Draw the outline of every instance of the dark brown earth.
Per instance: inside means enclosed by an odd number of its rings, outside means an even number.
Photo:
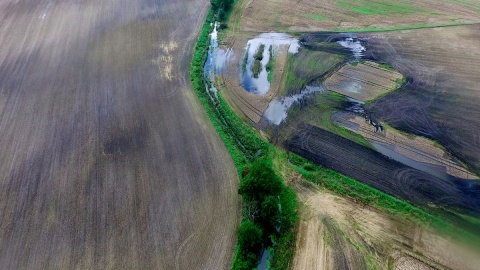
[[[235,229],[239,216],[239,205],[236,193],[237,177],[232,161],[189,87],[187,71],[196,34],[208,6],[206,0],[175,1],[133,0],[53,0],[23,1],[1,0],[0,8],[0,269],[224,269],[229,267],[235,241]]]
[[[412,168],[390,159],[371,149],[324,130],[308,124],[300,124],[292,137],[287,141],[285,146],[288,150],[307,158],[323,166],[355,179],[376,189],[424,208],[431,212],[438,213],[455,222],[459,222],[460,218],[455,219],[447,210],[456,210],[468,213],[480,217],[480,186],[473,182],[467,183],[462,180],[445,181],[423,172]],[[478,225],[466,222],[459,225],[478,233]]]
[[[368,111],[376,118],[387,122],[398,129],[433,139],[437,141],[478,174],[480,173],[480,137],[478,132],[480,128],[480,71],[480,25],[439,28],[368,34],[362,35],[365,39],[369,57],[376,60],[389,63],[397,70],[408,77],[408,82],[403,88],[388,95],[367,107]]]

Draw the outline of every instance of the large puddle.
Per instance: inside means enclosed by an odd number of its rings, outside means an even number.
[[[273,51],[273,54],[278,47],[283,46],[288,46],[288,52],[293,54],[297,53],[300,47],[299,40],[283,33],[265,33],[248,41],[245,47],[245,52],[241,63],[240,74],[241,84],[243,88],[249,92],[260,95],[266,94],[270,88],[270,83],[268,80],[268,74],[266,67],[271,58],[270,52]],[[265,46],[263,53],[263,57],[261,61],[261,70],[256,79],[251,69],[254,62],[254,56],[261,45]],[[245,60],[246,56],[246,65],[243,63]],[[269,50],[271,46],[273,50]]]
[[[395,151],[395,145],[388,144],[377,142],[371,141],[371,145],[379,152],[386,156],[403,164],[437,177],[443,180],[450,180],[455,178],[447,174],[446,171],[446,167],[441,165],[437,165],[428,163],[420,162],[400,154]]]
[[[274,98],[269,104],[269,105],[265,111],[263,117],[269,122],[275,125],[278,125],[286,119],[287,113],[291,106],[304,100],[312,94],[316,92],[320,92],[327,91],[323,87],[319,86],[305,86],[300,93],[290,96],[279,98]]]

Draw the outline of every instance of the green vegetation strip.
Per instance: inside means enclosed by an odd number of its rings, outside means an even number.
[[[261,250],[270,246],[275,247],[270,249],[274,258],[270,265],[275,269],[287,269],[289,261],[293,254],[294,233],[293,228],[297,218],[296,209],[297,205],[295,196],[292,190],[284,184],[272,169],[271,159],[267,158],[272,154],[272,146],[258,137],[251,127],[232,112],[220,95],[214,101],[205,88],[206,83],[204,79],[203,68],[206,59],[209,46],[209,33],[211,29],[211,23],[214,17],[213,12],[209,11],[205,22],[201,30],[194,52],[190,69],[190,79],[194,90],[217,132],[223,141],[234,162],[241,180],[239,192],[242,196],[243,200],[242,222],[238,231],[238,241],[232,264],[232,269],[251,269],[256,266],[261,254]],[[269,179],[273,183],[260,197],[254,189],[247,188],[263,186]],[[249,209],[255,213],[251,216]]]

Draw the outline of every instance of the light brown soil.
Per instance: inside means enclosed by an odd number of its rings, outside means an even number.
[[[345,115],[338,118],[340,124],[345,121],[349,122],[357,126],[359,129],[351,129],[349,125],[345,125],[345,127],[371,141],[383,143],[390,145],[394,147],[394,151],[400,154],[420,162],[442,166],[444,167],[447,173],[453,176],[464,179],[479,179],[476,175],[470,172],[460,164],[451,159],[447,152],[438,146],[432,141],[418,136],[408,136],[387,126],[383,132],[374,132],[374,128],[364,118],[353,115]]]
[[[356,65],[347,64],[334,73],[324,81],[324,83],[328,90],[337,92],[341,94],[358,100],[365,101],[371,100],[394,89],[400,87],[399,82],[403,75],[395,71],[382,68],[376,63],[367,61]]]
[[[313,184],[298,180],[292,183],[303,205],[300,212],[300,216],[295,253],[292,265],[292,269],[371,269],[372,266],[378,269],[476,269],[480,257],[476,254],[469,253],[453,241],[403,219],[386,214],[330,193],[319,189]],[[336,240],[332,236],[332,228],[334,228]],[[338,268],[339,263],[343,263],[343,268]],[[331,232],[326,234],[326,230]]]
[[[278,31],[344,31],[350,29],[385,29],[399,27],[417,27],[464,23],[480,23],[480,2],[475,0],[455,1],[421,0],[417,1],[399,0],[394,2],[404,4],[412,9],[414,13],[403,14],[394,12],[390,14],[361,14],[342,7],[337,4],[338,0],[305,0],[301,1],[281,0],[249,0],[246,5],[241,16],[241,29],[245,31],[255,31],[259,32]],[[364,2],[367,7],[369,1],[342,1],[351,5]],[[391,1],[370,1],[374,3],[382,2],[387,3]]]
[[[0,0],[0,168],[0,269],[229,269],[236,238],[235,229],[239,221],[238,179],[233,162],[189,86],[187,78],[192,49],[208,6],[208,1],[139,1],[111,0],[21,1]]]

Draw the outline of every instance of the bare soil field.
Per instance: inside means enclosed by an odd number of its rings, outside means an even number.
[[[379,96],[394,90],[400,86],[399,83],[402,79],[402,75],[394,70],[383,68],[377,63],[368,61],[356,64],[357,65],[348,64],[343,66],[324,81],[324,84],[328,90],[337,92],[341,94],[358,100],[365,101],[371,100]]]
[[[376,31],[383,29],[394,29],[428,27],[443,25],[450,25],[480,22],[480,2],[473,0],[452,1],[424,0],[415,1],[403,0],[392,1],[356,0],[352,1],[342,0],[327,0],[323,1],[309,0],[300,1],[280,0],[267,0],[263,1],[243,0],[241,6],[243,6],[241,17],[235,19],[240,21],[240,29],[246,31],[266,32],[271,31],[299,32],[314,31],[363,31],[367,30]]]
[[[0,269],[229,269],[236,238],[235,229],[239,221],[238,179],[233,162],[190,88],[187,79],[192,47],[208,6],[208,1],[92,0],[54,0],[24,1],[2,0],[0,7]]]
[[[391,93],[367,106],[367,110],[375,117],[386,122],[390,125],[401,130],[433,139],[442,145],[450,152],[477,172],[480,172],[480,136],[478,132],[480,128],[480,110],[478,105],[480,101],[480,78],[479,74],[480,66],[480,25],[471,25],[430,29],[410,30],[393,33],[364,34],[369,58],[390,64],[397,70],[407,76],[407,84],[399,90]]]
[[[384,269],[407,270],[456,269],[477,269],[479,261],[476,253],[466,251],[464,247],[450,238],[440,235],[404,219],[387,214],[318,188],[312,184],[299,179],[291,183],[302,203],[294,257],[291,269]]]
[[[480,217],[480,186],[475,182],[466,183],[460,180],[443,180],[390,159],[371,149],[319,128],[306,124],[298,124],[297,130],[285,144],[286,149],[323,166],[334,170],[388,194],[424,208],[433,213],[438,213],[454,222],[460,222],[462,226],[478,233],[477,225],[466,220],[459,216],[451,215],[450,211],[459,211]]]

